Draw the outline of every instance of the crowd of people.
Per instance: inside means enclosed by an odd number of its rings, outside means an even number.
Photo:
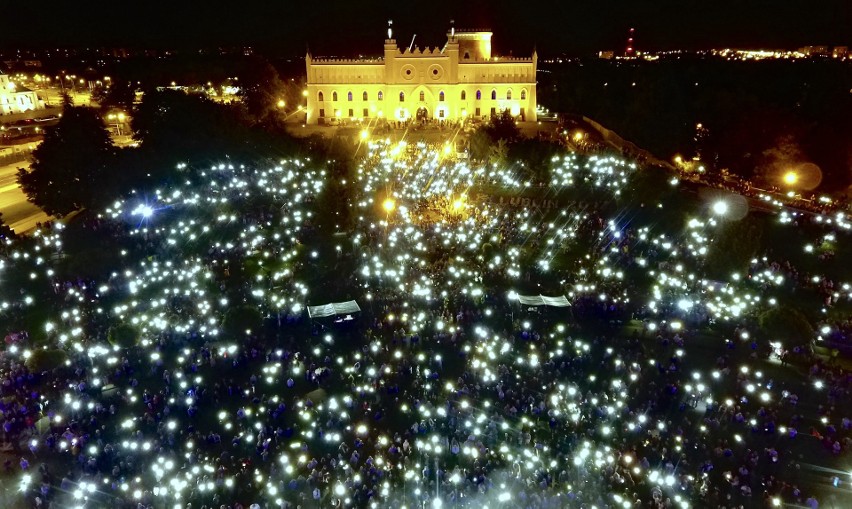
[[[75,226],[96,233],[124,265],[100,278],[32,277],[47,287],[48,333],[40,343],[25,332],[10,332],[0,359],[0,418],[3,422],[3,505],[153,507],[527,507],[764,507],[830,504],[849,490],[850,476],[837,467],[852,443],[849,398],[852,375],[836,361],[813,356],[806,337],[786,354],[769,354],[751,316],[707,333],[709,317],[729,313],[724,303],[680,305],[680,287],[648,290],[662,278],[680,283],[678,272],[701,271],[701,257],[673,253],[666,243],[678,244],[678,232],[651,232],[645,225],[611,221],[606,202],[577,209],[531,210],[465,202],[461,193],[483,182],[462,163],[442,160],[436,147],[414,145],[389,156],[390,147],[379,144],[362,160],[351,205],[358,220],[347,238],[327,237],[311,223],[322,180],[318,173],[300,174],[297,163],[271,171],[220,167],[200,181],[158,195],[158,209],[140,220],[129,202]],[[44,271],[49,252],[70,256],[59,228],[46,226],[31,240],[4,251],[4,270]],[[614,192],[628,175],[624,162],[579,161],[573,173]],[[308,303],[355,298],[363,310],[352,319],[310,319],[303,310]],[[753,275],[774,270],[798,286],[817,285],[826,296],[843,284],[794,275],[795,267],[770,261],[752,267]],[[68,352],[64,365],[33,371],[28,360],[45,341]],[[225,327],[231,309],[241,306],[261,308],[264,320],[237,331]],[[570,296],[571,308],[521,306],[513,293]],[[142,333],[132,346],[105,341],[116,322],[130,323]],[[729,282],[731,292],[760,292],[768,299],[774,287],[757,277]],[[3,289],[12,313],[27,310],[30,288]],[[486,175],[489,186],[512,181],[512,175]],[[393,209],[381,207],[386,196],[397,200]]]

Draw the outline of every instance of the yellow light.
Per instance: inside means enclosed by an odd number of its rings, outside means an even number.
[[[277,103],[278,108],[283,108],[285,105],[285,101],[283,100],[279,100]]]
[[[303,90],[302,93],[303,97],[307,97],[308,96],[308,92],[307,90]]]
[[[679,155],[678,155],[674,157],[675,164],[676,163],[678,164],[682,163],[683,160],[681,156]]]
[[[454,211],[458,211],[462,209],[463,208],[465,204],[463,198],[459,198],[454,201],[452,205]]]
[[[793,185],[797,183],[799,178],[798,174],[792,171],[790,171],[785,174],[783,178],[784,182],[788,185]]]
[[[583,136],[583,132],[581,131],[577,131],[574,135],[574,140],[578,142],[582,140]]]
[[[450,155],[452,150],[451,144],[447,143],[444,145],[443,152],[446,155]]]
[[[124,113],[120,113],[118,114],[118,118],[120,121],[124,121],[126,117]]]
[[[393,199],[387,198],[383,203],[383,207],[385,211],[389,213],[393,211],[395,207],[395,202]]]
[[[360,136],[362,140],[366,140],[369,136],[369,134],[368,130],[365,129],[361,131]]]

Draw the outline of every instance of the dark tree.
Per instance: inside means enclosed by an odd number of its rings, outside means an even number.
[[[742,273],[747,270],[751,261],[756,255],[760,248],[763,235],[763,226],[759,220],[751,217],[747,217],[741,220],[722,223],[718,228],[718,233],[709,249],[706,268],[716,277],[727,278],[732,273]]]
[[[810,343],[814,337],[814,330],[807,318],[798,309],[787,306],[781,307],[774,307],[762,313],[758,319],[760,327],[769,340],[781,340],[787,342],[791,342],[795,345],[801,345]]]
[[[26,361],[26,365],[29,370],[35,373],[41,373],[47,371],[51,371],[62,366],[67,359],[67,355],[64,350],[56,349],[36,349]]]
[[[226,333],[233,336],[245,335],[247,330],[256,331],[262,324],[263,317],[256,307],[248,305],[240,305],[229,309],[223,321],[223,328]]]
[[[132,325],[125,323],[120,323],[110,328],[108,332],[108,340],[112,345],[121,347],[122,348],[129,348],[136,345],[139,335],[137,330]]]
[[[250,118],[256,121],[262,121],[269,117],[280,113],[279,101],[284,101],[286,107],[287,88],[274,67],[266,62],[257,62],[257,64],[249,67],[241,77],[241,92],[246,110]]]
[[[131,120],[134,136],[151,160],[150,166],[155,169],[172,168],[175,163],[189,160],[216,159],[233,152],[244,142],[244,126],[235,111],[231,108],[217,104],[203,97],[191,96],[179,91],[169,90],[156,91],[152,90],[145,93],[142,101],[136,110]]]
[[[115,149],[102,120],[92,108],[66,106],[63,110],[63,116],[54,128],[46,131],[44,140],[33,153],[32,171],[19,170],[18,181],[29,200],[49,214],[60,217],[80,208],[97,205],[105,198],[101,192],[104,179],[108,179],[109,165]]]
[[[499,114],[493,117],[490,122],[485,128],[486,132],[493,141],[505,140],[508,145],[516,141],[521,137],[519,129],[514,118],[508,110],[504,110]]]
[[[2,213],[0,213],[0,251],[2,251],[2,246],[9,240],[15,240],[15,233],[10,226],[6,224],[2,216]]]
[[[135,87],[130,83],[125,81],[115,80],[112,84],[96,87],[92,92],[92,100],[98,103],[103,110],[111,108],[117,108],[125,110],[130,110],[133,106],[135,98]]]

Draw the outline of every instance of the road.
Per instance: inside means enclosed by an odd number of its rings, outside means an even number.
[[[18,234],[24,233],[35,228],[37,223],[48,221],[50,217],[33,204],[28,201],[25,195],[19,187],[16,180],[16,175],[18,167],[28,167],[29,163],[26,161],[0,166],[0,211],[4,222],[8,225]]]

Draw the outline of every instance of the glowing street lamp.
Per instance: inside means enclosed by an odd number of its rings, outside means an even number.
[[[388,198],[383,202],[383,206],[384,210],[388,213],[392,212],[395,208],[395,202],[392,198]]]
[[[719,216],[723,216],[728,213],[729,208],[728,204],[722,200],[717,200],[712,206],[712,210],[714,214]]]
[[[279,108],[283,108],[285,105],[286,104],[284,100],[279,100],[277,103],[277,107]]]
[[[791,186],[796,184],[799,180],[799,176],[796,172],[792,171],[788,171],[788,172],[784,174],[783,179],[784,183]]]
[[[367,140],[369,136],[369,133],[367,129],[363,129],[360,134],[360,138],[363,140]]]

